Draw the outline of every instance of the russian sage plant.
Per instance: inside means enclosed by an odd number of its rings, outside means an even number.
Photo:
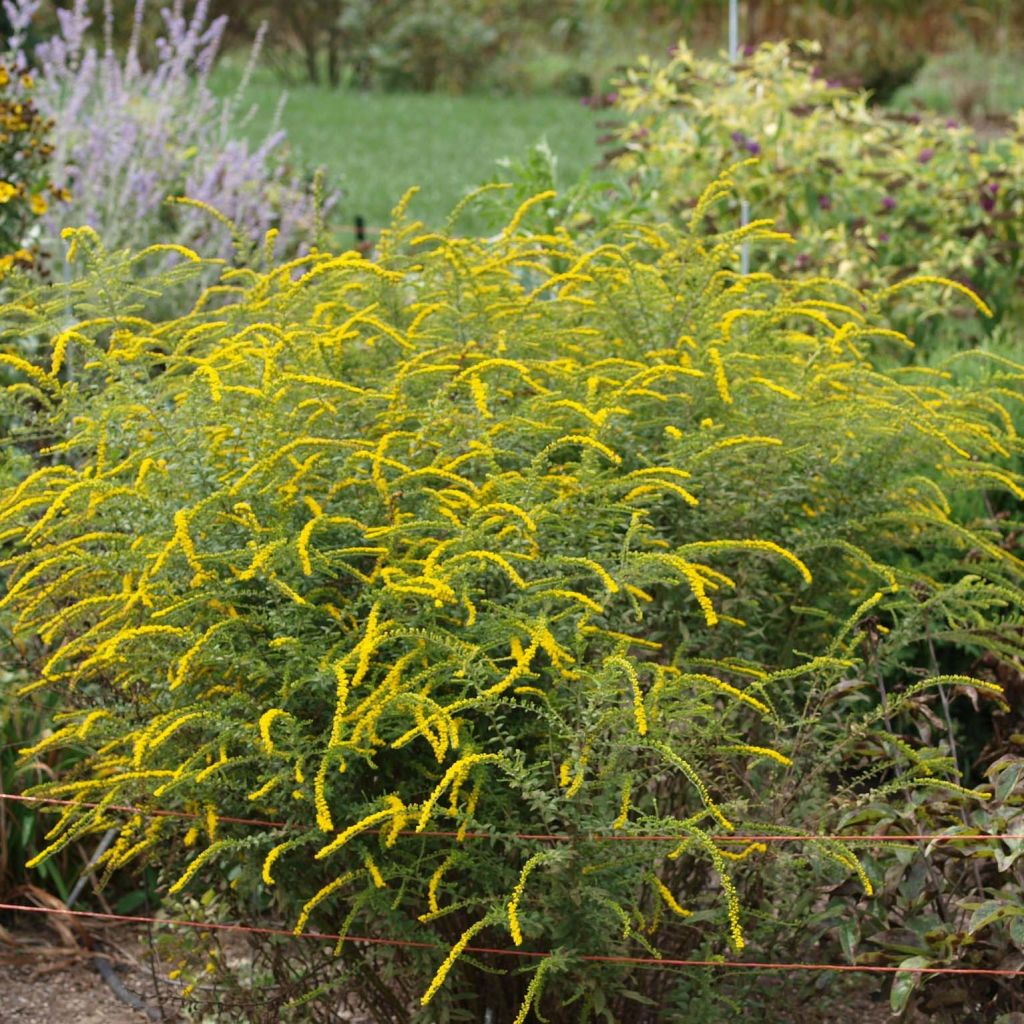
[[[49,235],[56,239],[64,226],[88,224],[100,231],[111,247],[144,246],[157,242],[198,246],[211,255],[229,256],[243,242],[277,228],[279,244],[286,253],[303,249],[313,233],[316,219],[312,193],[283,159],[284,132],[276,128],[253,150],[239,135],[245,120],[238,107],[249,72],[235,95],[223,101],[212,93],[208,79],[224,37],[226,17],[209,18],[209,0],[200,0],[189,15],[182,0],[162,11],[163,31],[155,42],[156,61],[146,68],[139,53],[146,0],[136,0],[132,37],[123,57],[112,46],[113,15],[109,3],[105,9],[105,46],[97,49],[87,34],[92,21],[89,0],[76,0],[71,7],[58,9],[56,34],[38,44],[31,57],[38,81],[37,103],[54,122],[51,177],[72,192],[73,200],[44,220]],[[14,31],[11,42],[21,65],[30,63],[20,46],[41,0],[3,0]],[[258,58],[263,32],[255,40],[248,72]],[[167,204],[171,197],[188,197],[185,204]]]

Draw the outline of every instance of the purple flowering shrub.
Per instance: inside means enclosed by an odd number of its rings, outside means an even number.
[[[1010,316],[1020,318],[1024,260],[1018,229],[1024,212],[1024,111],[1010,134],[985,142],[970,128],[940,117],[895,115],[868,105],[868,95],[841,88],[822,77],[810,63],[815,49],[768,43],[747,54],[735,68],[723,60],[699,59],[682,44],[664,62],[641,60],[619,85],[617,108],[624,116],[612,140],[611,162],[626,173],[654,216],[687,217],[706,180],[743,160],[733,177],[754,218],[766,218],[794,236],[795,244],[759,259],[753,268],[782,273],[838,276],[861,289],[885,288],[913,274],[948,277],[982,297],[995,310],[995,319],[975,318],[972,305],[964,304],[964,318],[920,318],[908,309],[901,324],[922,341],[937,336],[974,337]],[[718,228],[739,217],[738,201],[718,221]]]
[[[210,90],[209,77],[226,29],[225,17],[209,18],[209,0],[199,0],[189,15],[182,0],[162,11],[163,27],[155,46],[156,60],[149,68],[140,59],[140,38],[146,0],[136,0],[134,28],[126,53],[117,55],[111,43],[113,14],[108,3],[105,12],[106,44],[98,49],[86,34],[92,21],[90,0],[75,0],[70,7],[58,9],[56,34],[35,46],[33,58],[39,108],[54,121],[50,176],[69,190],[72,200],[44,218],[45,231],[55,240],[64,226],[88,224],[97,230],[111,248],[166,243],[182,244],[224,257],[259,242],[270,229],[277,229],[279,251],[296,252],[311,244],[317,218],[312,192],[284,160],[285,132],[276,129],[255,149],[240,138],[239,94],[222,101]],[[2,0],[13,28],[12,48],[23,67],[29,63],[20,46],[41,0]],[[184,196],[201,205],[167,204],[170,196]],[[256,59],[262,39],[257,37],[249,69]],[[213,207],[223,220],[201,206]]]

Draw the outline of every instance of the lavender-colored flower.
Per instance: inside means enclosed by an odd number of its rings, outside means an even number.
[[[996,199],[1000,187],[998,183],[994,182],[988,182],[982,189],[979,201],[982,208],[986,213],[992,213],[996,205]]]
[[[883,211],[888,212],[892,211],[897,205],[895,198],[889,195],[884,195],[881,201],[881,204]]]
[[[890,235],[886,232],[879,232],[879,240],[883,243],[888,243],[890,240]]]
[[[132,33],[126,56],[119,58],[112,47],[108,6],[104,48],[98,49],[86,35],[91,22],[89,0],[75,0],[70,8],[57,10],[57,32],[34,50],[39,107],[55,121],[52,177],[71,191],[72,202],[46,216],[42,224],[56,239],[63,224],[88,224],[97,230],[109,248],[140,248],[155,242],[172,242],[200,249],[207,255],[231,256],[236,243],[224,226],[200,210],[179,206],[168,212],[166,197],[183,194],[220,210],[245,236],[258,240],[272,227],[278,228],[280,250],[293,253],[309,246],[315,219],[311,197],[280,156],[284,135],[275,128],[255,150],[239,139],[238,100],[251,74],[263,35],[259,36],[237,95],[223,102],[213,95],[208,80],[226,29],[225,18],[209,19],[209,0],[198,0],[191,16],[184,14],[184,5],[176,2],[163,11],[164,32],[154,45],[158,57],[153,68],[143,68],[139,50],[145,0],[136,0]],[[38,5],[38,0],[4,0],[8,13],[24,22]]]
[[[759,143],[745,134],[744,132],[738,130],[731,133],[730,139],[740,148],[755,156],[761,153],[761,147]]]
[[[830,196],[823,194],[818,196],[818,205],[821,210],[827,211],[832,209],[832,200]]]
[[[959,122],[956,118],[948,118],[945,123],[945,127],[951,129],[956,129],[960,127]]]
[[[935,154],[935,149],[931,147],[927,147],[922,149],[916,158],[918,163],[923,165],[929,163],[933,158]]]

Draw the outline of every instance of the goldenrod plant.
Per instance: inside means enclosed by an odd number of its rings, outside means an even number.
[[[475,1017],[631,1020],[639,997],[670,1017],[684,1006],[693,975],[582,957],[740,956],[764,934],[766,880],[798,863],[869,894],[876,883],[847,843],[823,840],[771,849],[744,834],[826,833],[857,800],[927,789],[968,805],[983,795],[963,786],[947,750],[899,736],[899,723],[936,693],[961,686],[999,702],[1000,686],[929,670],[906,655],[927,631],[938,642],[1019,647],[1020,563],[993,520],[963,521],[950,512],[951,493],[1024,493],[1007,462],[1021,446],[1005,408],[1022,368],[995,362],[968,391],[939,371],[879,371],[871,357],[877,339],[911,342],[884,325],[888,294],[870,296],[828,279],[790,281],[732,270],[738,244],[787,245],[767,223],[709,236],[702,225],[731,187],[727,176],[710,185],[681,229],[624,222],[581,242],[565,229],[534,230],[552,194],[533,195],[491,240],[427,233],[400,208],[373,261],[354,251],[275,262],[271,238],[260,264],[231,268],[176,319],[150,319],[147,310],[209,264],[181,246],[111,254],[88,227],[65,233],[78,276],[67,288],[25,292],[0,310],[1,362],[17,380],[4,391],[29,431],[17,445],[33,459],[0,490],[0,610],[14,633],[41,645],[25,694],[52,691],[64,704],[55,731],[22,752],[75,749],[80,766],[36,791],[67,801],[36,864],[93,831],[121,829],[103,864],[106,874],[147,857],[163,865],[168,896],[227,893],[256,918],[308,932],[367,935],[425,943],[427,948],[356,947],[375,983],[353,981],[353,994],[386,1020]],[[478,945],[553,955],[525,960],[473,954]]]

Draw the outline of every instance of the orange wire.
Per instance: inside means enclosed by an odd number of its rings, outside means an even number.
[[[863,835],[817,834],[776,835],[768,834],[716,835],[710,837],[713,841],[726,843],[835,841],[850,842],[913,842],[1024,840],[1024,833],[967,833],[963,834],[867,834]],[[680,842],[687,836],[658,834],[646,835],[583,834],[579,836],[550,834],[514,833],[506,837],[526,841],[571,842],[576,840],[599,842]],[[136,814],[146,817],[169,817],[187,820],[197,820],[202,816],[195,813],[160,809],[150,810],[129,805],[108,805],[105,810]],[[302,827],[294,823],[218,815],[218,822],[268,828],[297,829]],[[15,794],[0,794],[0,800],[38,803],[61,806],[72,806],[76,801]],[[455,831],[426,831],[402,830],[397,835],[433,838],[455,838],[460,834]],[[485,832],[464,832],[463,838],[494,839],[502,836]],[[81,802],[76,805],[85,808],[98,808],[97,803]],[[367,831],[380,834],[390,829],[372,829]],[[343,831],[335,828],[334,833]]]
[[[875,965],[862,965],[702,960],[584,954],[577,958],[583,962],[682,967],[709,967],[731,969],[830,971],[864,973],[1003,976],[1008,977],[1024,976],[1024,970],[973,968],[914,967]],[[243,925],[70,910],[0,903],[0,910],[22,913],[61,914],[73,917],[141,924],[167,925],[213,931],[224,931],[310,939],[352,942],[377,945],[431,949],[445,948],[433,943],[368,936],[358,936],[305,932],[298,935],[287,929],[262,928]],[[552,953],[514,949],[468,946],[463,951],[472,954],[486,954],[534,959],[547,959]]]

